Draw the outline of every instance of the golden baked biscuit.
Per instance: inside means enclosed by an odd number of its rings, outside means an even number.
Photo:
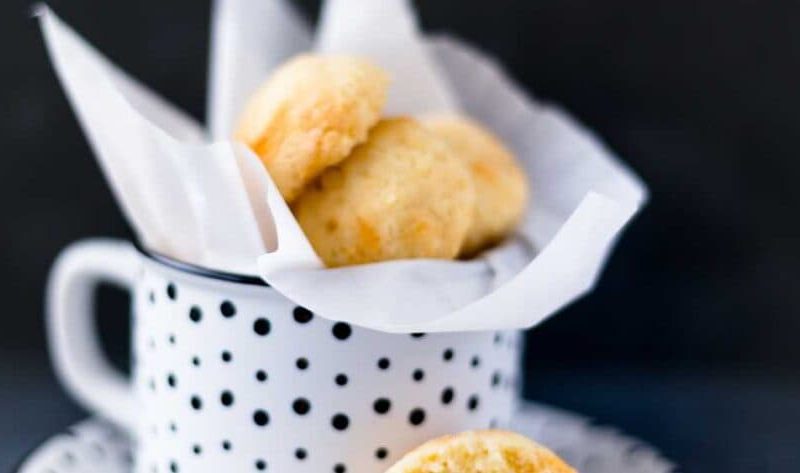
[[[444,142],[415,120],[408,118],[382,120],[372,129],[366,142],[358,146],[348,158],[338,165],[327,169],[293,204],[295,215],[317,253],[328,266],[332,267],[407,258],[454,258],[462,245],[474,212],[475,192],[468,170]]]
[[[398,462],[384,473],[577,473],[573,469],[551,451],[518,434],[506,431],[494,430],[464,432],[454,436],[446,436],[429,441],[407,454]]]
[[[250,99],[233,136],[251,147],[262,160],[283,196],[289,202],[293,201],[306,185],[326,168],[343,160],[355,146],[365,140],[369,131],[380,119],[388,88],[388,78],[384,71],[367,61],[352,57],[300,55],[281,66]]]
[[[479,124],[466,118],[453,116],[431,117],[424,123],[433,131],[448,142],[458,156],[467,162],[475,184],[477,200],[473,222],[460,253],[462,257],[470,256],[489,246],[498,242],[511,233],[522,218],[529,195],[528,182],[524,172],[512,152],[503,145],[500,140]]]

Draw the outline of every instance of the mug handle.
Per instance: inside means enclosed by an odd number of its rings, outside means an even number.
[[[46,300],[46,325],[51,358],[57,375],[64,386],[78,402],[91,411],[117,424],[131,433],[135,433],[137,410],[137,402],[130,382],[110,364],[102,351],[94,320],[94,307],[95,289],[99,283],[109,283],[132,292],[134,282],[140,270],[140,260],[132,244],[120,240],[102,239],[90,239],[70,245],[58,257],[49,276]]]

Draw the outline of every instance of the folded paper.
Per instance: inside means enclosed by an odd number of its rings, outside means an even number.
[[[392,82],[385,111],[389,115],[416,115],[458,110],[458,102],[451,90],[418,29],[417,20],[408,0],[388,0],[374,1],[352,0],[326,0],[315,39],[316,52],[327,54],[350,54],[367,58],[385,69],[390,75]]]
[[[117,200],[141,241],[151,249],[194,264],[237,273],[257,274],[283,294],[321,316],[388,332],[457,331],[531,327],[593,288],[617,237],[647,198],[645,187],[596,137],[559,108],[535,101],[514,84],[493,60],[461,42],[447,37],[423,38],[408,0],[365,2],[354,0],[327,0],[315,38],[287,2],[276,0],[219,0],[215,5],[212,33],[208,132],[112,65],[44,7],[38,12],[52,60]],[[446,111],[467,113],[493,130],[515,151],[526,169],[532,192],[528,213],[515,237],[471,261],[403,260],[332,269],[324,268],[259,159],[244,145],[226,140],[244,100],[278,63],[312,45],[317,52],[354,54],[368,57],[388,70],[393,78],[387,113],[417,115]]]

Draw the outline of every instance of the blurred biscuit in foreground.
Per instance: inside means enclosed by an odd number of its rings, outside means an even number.
[[[380,68],[366,61],[352,57],[303,55],[295,58],[280,67],[249,100],[234,134],[235,138],[250,146],[261,159],[285,199],[290,202],[296,198],[305,186],[326,168],[339,162],[347,156],[355,146],[366,139],[369,129],[379,121],[388,89],[388,77]]]
[[[429,441],[407,454],[398,462],[384,473],[577,473],[573,469],[551,451],[518,434],[506,431],[494,430],[464,432],[453,436],[446,436]]]
[[[474,218],[460,255],[466,257],[470,256],[500,241],[513,231],[522,218],[529,195],[528,183],[525,173],[510,150],[503,145],[500,140],[479,124],[466,118],[448,115],[428,118],[424,123],[452,147],[456,155],[466,162],[474,180],[477,198]]]
[[[474,213],[475,191],[468,170],[444,142],[415,120],[407,118],[382,120],[370,133],[367,141],[355,148],[352,154],[339,165],[328,169],[293,204],[295,215],[317,253],[328,266],[333,267],[406,258],[454,258],[462,245]]]

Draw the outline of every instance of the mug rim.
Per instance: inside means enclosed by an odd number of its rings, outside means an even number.
[[[159,264],[166,266],[172,269],[202,277],[235,283],[268,287],[270,285],[258,276],[240,274],[218,270],[182,261],[176,259],[145,247],[138,241],[134,241],[133,245],[139,254],[148,259]]]

